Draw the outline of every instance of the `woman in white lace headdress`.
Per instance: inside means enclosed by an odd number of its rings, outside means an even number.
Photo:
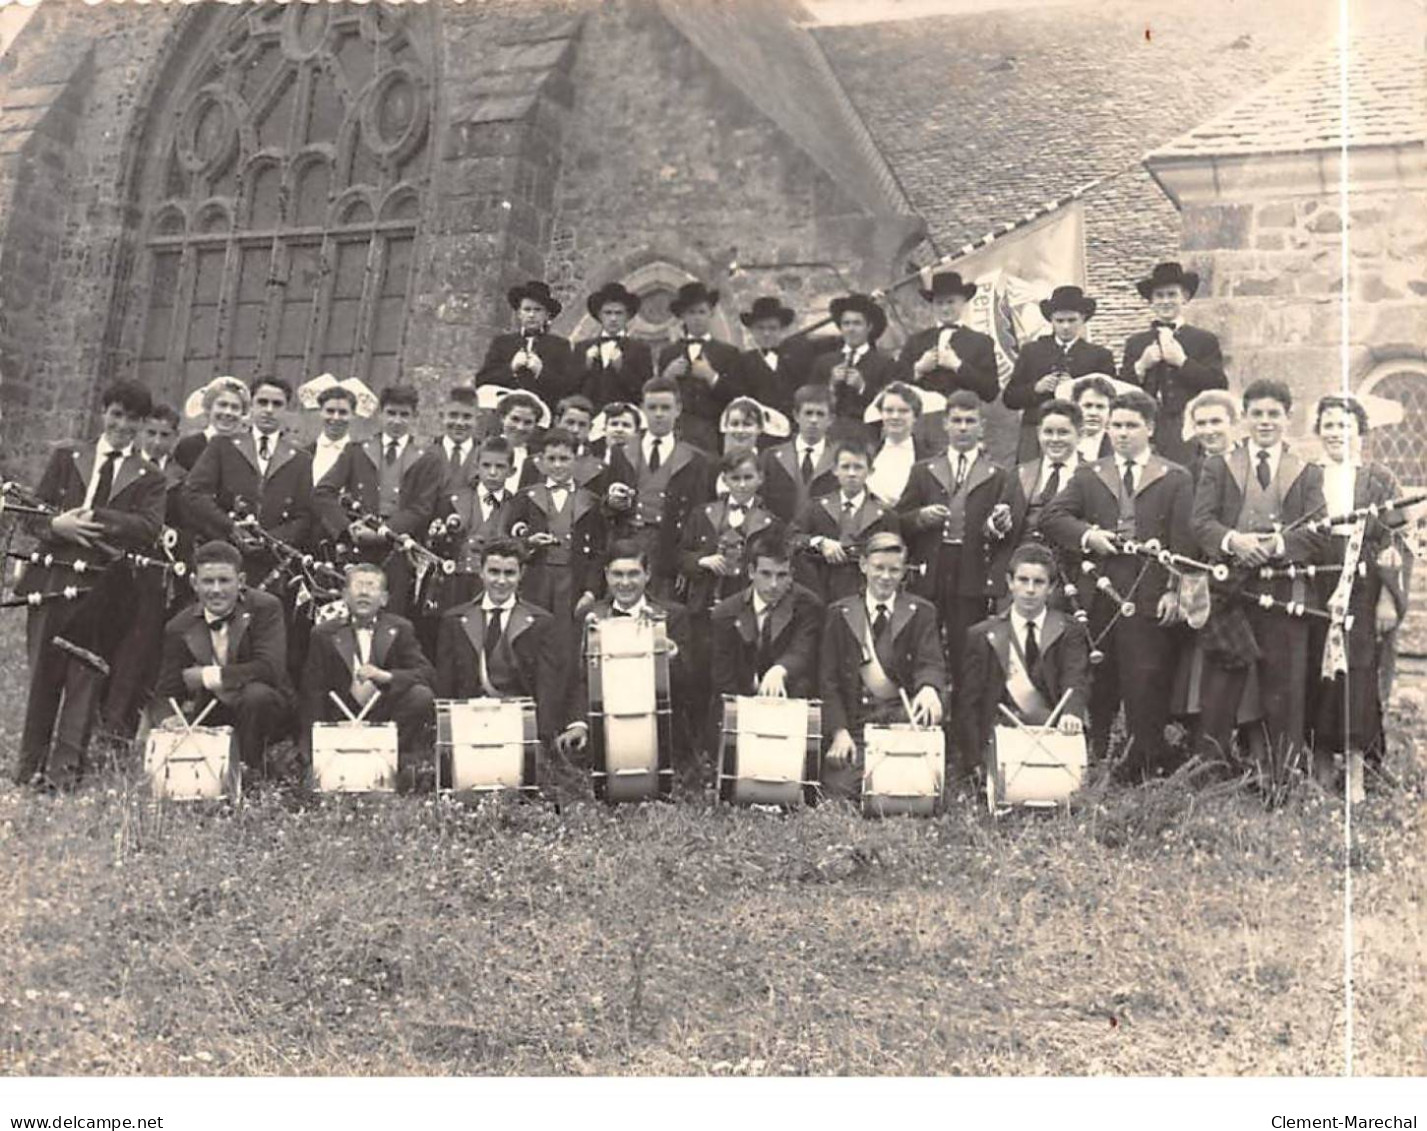
[[[901,497],[915,463],[931,454],[912,436],[915,425],[924,412],[944,411],[946,401],[939,394],[917,389],[903,382],[893,382],[883,389],[866,411],[863,421],[873,424],[881,423],[880,439],[867,484],[868,491],[886,506],[895,507]],[[929,398],[939,403],[929,405]]]
[[[760,451],[764,436],[773,439],[785,439],[791,434],[791,425],[786,415],[748,396],[741,396],[731,400],[720,415],[719,430],[723,440],[723,455],[739,451]],[[721,498],[727,494],[727,487],[721,472],[715,483],[716,495]]]

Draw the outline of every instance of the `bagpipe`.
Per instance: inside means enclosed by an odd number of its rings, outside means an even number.
[[[1381,519],[1385,516],[1427,503],[1427,491],[1366,505],[1341,514],[1315,518],[1307,516],[1287,526],[1280,533],[1300,529],[1313,533],[1329,533],[1336,527],[1349,526],[1361,521]]]
[[[171,552],[163,559],[127,550],[101,539],[92,541],[91,547],[103,557],[104,561],[93,561],[77,556],[69,558],[50,552],[35,551],[27,553],[5,550],[7,559],[20,561],[36,567],[68,569],[77,574],[98,574],[119,564],[134,569],[161,569],[182,578],[186,572],[185,563],[173,559]],[[52,519],[63,513],[60,508],[41,499],[30,489],[14,481],[0,481],[0,516],[7,514]],[[177,544],[177,532],[165,529],[163,543],[168,552]]]
[[[344,489],[339,494],[339,501],[352,523],[366,528],[404,555],[411,568],[413,576],[411,606],[422,615],[435,615],[441,611],[441,599],[437,579],[454,576],[461,570],[453,555],[456,551],[455,541],[464,531],[464,523],[458,514],[434,518],[428,526],[426,545],[409,534],[393,530],[385,520],[365,507],[359,497]]]
[[[345,574],[340,566],[294,546],[263,528],[249,501],[241,496],[235,499],[229,516],[234,524],[234,534],[245,553],[260,553],[275,563],[255,587],[274,595],[293,596],[297,607],[309,606],[315,615],[318,604],[338,599],[345,584]]]

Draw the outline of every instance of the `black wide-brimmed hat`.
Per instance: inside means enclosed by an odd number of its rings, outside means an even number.
[[[1157,264],[1153,269],[1150,276],[1139,281],[1136,286],[1143,299],[1148,301],[1154,289],[1161,286],[1178,285],[1183,288],[1187,297],[1192,298],[1196,292],[1201,278],[1196,272],[1185,271],[1180,263],[1171,261]]]
[[[755,322],[765,319],[776,318],[784,328],[792,324],[796,316],[795,311],[786,305],[776,296],[761,296],[754,301],[750,310],[740,313],[740,321],[746,327],[751,327]]]
[[[925,301],[930,302],[937,298],[953,295],[961,295],[968,301],[973,298],[977,291],[977,284],[964,282],[960,274],[954,271],[934,274],[929,288],[922,288],[919,293]]]
[[[615,302],[624,305],[631,319],[638,313],[641,303],[640,297],[627,289],[622,283],[615,281],[606,284],[588,297],[586,306],[590,316],[598,320],[601,308],[607,303]]]
[[[834,324],[839,324],[844,313],[855,312],[863,314],[869,324],[869,340],[875,342],[885,330],[887,325],[887,316],[883,310],[869,294],[855,293],[835,299],[829,304],[829,312]]]
[[[1079,312],[1086,321],[1093,317],[1097,308],[1096,300],[1085,295],[1081,288],[1073,285],[1055,287],[1049,299],[1040,301],[1039,306],[1043,318],[1049,321],[1054,313],[1061,311]]]
[[[528,298],[544,306],[552,320],[558,316],[562,309],[561,303],[553,296],[547,283],[536,279],[511,288],[507,293],[507,300],[512,310],[517,310],[524,299]]]
[[[718,290],[706,287],[702,282],[695,281],[684,284],[679,288],[675,297],[669,304],[669,309],[675,318],[681,317],[686,309],[701,302],[706,302],[711,308],[719,303],[720,294]]]

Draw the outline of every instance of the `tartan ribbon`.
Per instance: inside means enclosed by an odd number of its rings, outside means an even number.
[[[1349,536],[1342,569],[1328,605],[1331,618],[1320,673],[1323,679],[1331,680],[1348,669],[1344,621],[1349,607],[1354,579],[1364,546],[1367,520],[1363,518],[1355,522]]]

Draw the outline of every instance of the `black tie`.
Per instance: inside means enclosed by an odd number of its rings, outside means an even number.
[[[454,443],[452,447],[450,461],[451,466],[458,468],[462,465],[463,461],[464,443]]]
[[[389,441],[386,451],[385,461],[388,466],[395,464],[398,458],[399,450],[398,441],[394,439]]]
[[[1268,450],[1260,450],[1258,454],[1258,461],[1256,474],[1259,486],[1267,491],[1272,481],[1272,476],[1270,464],[1270,456]]]
[[[502,623],[503,609],[495,608],[489,612],[484,638],[484,649],[488,665],[500,643],[502,632]]]
[[[1156,333],[1161,329],[1174,329],[1174,323],[1160,320],[1154,320],[1152,323],[1152,328]]]
[[[1059,462],[1053,462],[1051,473],[1041,494],[1041,501],[1045,502],[1055,497],[1061,487],[1061,475],[1063,464]]]
[[[619,617],[629,617],[633,615],[627,610],[623,609],[616,605],[613,605],[611,611],[612,616]]]
[[[92,509],[106,506],[109,502],[113,484],[115,466],[122,453],[117,450],[111,449],[106,455],[105,460],[100,470],[95,492],[91,504]]]
[[[1039,649],[1036,637],[1036,627],[1034,622],[1028,621],[1026,625],[1025,651],[1025,661],[1028,675],[1033,675],[1037,663],[1039,659]]]
[[[883,644],[890,620],[887,604],[878,604],[873,626],[874,644],[879,646]]]
[[[771,614],[772,610],[769,608],[764,611],[762,623],[759,630],[756,666],[760,677],[773,665],[772,647]]]
[[[958,455],[957,466],[954,485],[954,490],[959,490],[965,480],[967,456],[963,453]]]
[[[815,471],[815,467],[812,455],[813,448],[806,446],[803,450],[803,456],[801,464],[801,476],[804,484],[811,482]]]
[[[270,435],[265,433],[260,436],[258,448],[259,459],[265,462],[270,458]]]
[[[484,501],[487,508],[493,510],[497,508],[501,505],[501,501],[495,494],[487,493],[484,497]]]
[[[648,467],[651,472],[657,472],[662,464],[661,451],[661,439],[657,437],[652,439],[651,452],[648,463]]]
[[[1133,498],[1135,494],[1134,479],[1134,463],[1127,460],[1124,466],[1123,481],[1126,497]]]

